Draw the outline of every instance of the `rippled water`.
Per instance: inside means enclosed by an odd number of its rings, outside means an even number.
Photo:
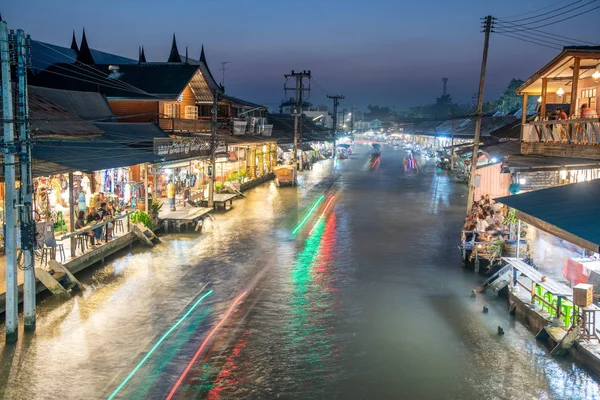
[[[303,176],[300,188],[279,188],[270,183],[253,190],[227,214],[217,214],[215,223],[199,235],[171,235],[163,238],[163,243],[151,250],[141,249],[117,257],[104,267],[83,273],[85,292],[69,301],[49,298],[40,303],[38,329],[34,335],[23,335],[17,346],[1,346],[0,394],[9,399],[36,398],[108,398],[165,398],[185,371],[173,398],[308,398],[598,399],[600,389],[594,377],[568,360],[553,360],[527,330],[507,315],[505,301],[468,297],[478,278],[462,270],[456,245],[464,209],[465,188],[417,156],[421,170],[404,171],[403,152],[386,148],[377,169],[366,164],[368,147],[360,145],[349,160],[322,162]],[[295,235],[291,233],[322,193],[327,195]],[[501,338],[495,334],[499,324],[507,331]],[[326,213],[318,220],[326,203],[334,196]],[[480,313],[485,303],[490,305],[490,314]],[[236,306],[233,301],[242,294],[242,302]]]

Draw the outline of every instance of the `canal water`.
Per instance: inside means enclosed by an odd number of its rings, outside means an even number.
[[[457,247],[467,189],[421,156],[415,156],[416,163],[405,163],[405,152],[386,146],[379,162],[370,162],[368,145],[357,145],[356,152],[347,160],[321,162],[302,176],[299,188],[278,188],[266,183],[235,202],[233,210],[220,215],[199,235],[169,235],[153,250],[140,249],[114,258],[105,266],[81,274],[87,290],[70,300],[47,298],[39,306],[38,330],[32,335],[22,334],[17,346],[0,345],[0,398],[81,399],[112,398],[143,399],[165,398],[254,399],[285,398],[318,399],[600,399],[598,379],[568,359],[554,359],[533,339],[533,334],[507,315],[505,301],[469,296],[480,279],[462,269]],[[502,326],[506,333],[498,337],[497,326]],[[484,305],[491,307],[488,314],[481,313]]]

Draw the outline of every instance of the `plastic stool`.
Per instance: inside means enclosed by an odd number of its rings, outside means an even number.
[[[557,301],[552,294],[553,293],[547,292],[545,292],[543,296],[544,300],[546,300],[546,302],[554,306],[556,301]],[[552,316],[555,312],[548,304],[544,303],[542,308],[546,308],[551,315]]]
[[[79,235],[75,237],[75,251],[77,251],[77,247],[80,247],[81,250],[83,254],[84,253],[86,249],[87,240],[87,236],[83,235]]]
[[[122,219],[118,219],[114,221],[114,225],[113,230],[115,234],[119,232],[124,233],[124,226],[123,221]]]
[[[61,262],[62,262],[66,261],[66,257],[64,249],[64,245],[61,243],[57,243],[55,249],[57,255],[61,257],[60,258]]]
[[[561,310],[564,315],[563,317],[564,319],[563,320],[565,324],[565,326],[571,326],[571,321],[574,304],[567,300],[563,300],[561,303]]]

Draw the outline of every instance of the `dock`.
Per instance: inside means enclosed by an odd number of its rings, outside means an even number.
[[[158,217],[160,225],[164,228],[166,234],[171,231],[179,232],[192,228],[197,231],[201,230],[203,220],[208,217],[213,210],[213,208],[205,207],[200,207],[186,206],[173,211],[168,209],[161,210]]]

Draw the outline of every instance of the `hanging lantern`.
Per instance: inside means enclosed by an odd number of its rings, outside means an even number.
[[[597,64],[595,70],[595,71],[592,75],[592,77],[596,83],[600,80],[600,64]]]
[[[557,90],[556,94],[560,97],[562,97],[565,93],[564,89],[561,87]]]

